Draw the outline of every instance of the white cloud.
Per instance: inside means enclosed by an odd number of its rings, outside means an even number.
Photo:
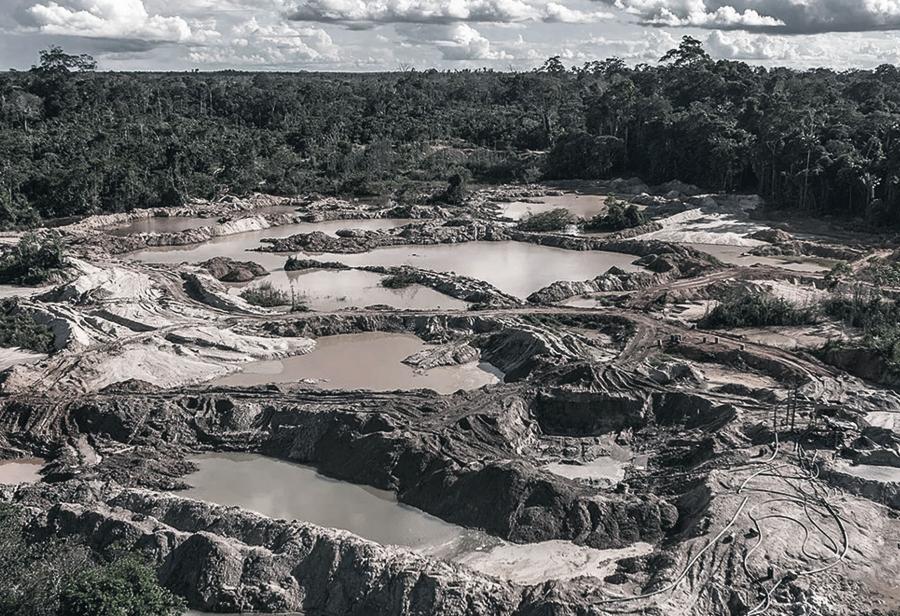
[[[468,22],[499,23],[513,23],[533,21],[576,23],[588,23],[609,17],[608,13],[597,11],[590,12],[573,9],[555,1],[547,2],[536,0],[376,0],[372,1],[354,0],[304,0],[286,13],[291,20],[341,24],[353,27],[360,28],[389,23],[449,24]]]
[[[474,28],[466,24],[456,24],[450,28],[448,40],[436,40],[436,45],[446,60],[495,60],[512,59],[510,55],[503,51],[493,48],[490,41]]]
[[[802,53],[797,43],[784,37],[778,37],[737,32],[728,33],[718,32],[713,32],[706,38],[706,47],[710,54],[715,57],[737,60],[777,60],[786,61],[798,58]]]
[[[401,24],[397,25],[397,31],[403,38],[402,44],[414,47],[431,47],[437,49],[444,60],[455,61],[492,61],[513,59],[512,55],[501,49],[496,48],[480,31],[465,23],[446,25],[416,24]]]
[[[544,8],[544,15],[543,20],[548,22],[571,23],[590,23],[611,18],[611,13],[598,11],[588,12],[570,8],[556,2],[549,2]]]
[[[312,62],[334,62],[340,58],[340,54],[330,35],[320,28],[304,27],[297,27],[293,24],[281,22],[269,23],[260,23],[255,17],[235,24],[218,45],[191,48],[189,56],[192,61],[203,64],[236,65],[291,66]]]
[[[165,16],[149,13],[141,0],[63,0],[34,4],[25,10],[33,26],[41,33],[53,35],[63,35],[93,38],[171,42],[204,41],[216,36],[214,31],[201,27],[177,16]]]
[[[900,0],[600,0],[637,16],[644,23],[653,25],[690,26],[718,29],[764,30],[795,34],[852,31],[891,30],[900,28]]]

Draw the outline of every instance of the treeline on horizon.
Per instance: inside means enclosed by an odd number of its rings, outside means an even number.
[[[697,40],[687,37],[655,65],[628,66],[616,57],[567,70],[556,57],[532,72],[456,71],[413,71],[374,74],[282,73],[99,73],[92,59],[50,48],[31,71],[0,73],[0,228],[24,227],[55,218],[178,204],[189,198],[250,193],[294,194],[307,191],[348,195],[403,194],[411,188],[462,173],[480,182],[516,182],[564,179],[599,179],[633,174],[652,184],[677,179],[714,191],[756,191],[773,204],[806,212],[865,218],[873,226],[900,225],[900,69],[891,65],[852,71],[771,69],[710,58]]]

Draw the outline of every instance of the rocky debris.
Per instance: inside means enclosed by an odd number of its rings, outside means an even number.
[[[645,272],[626,272],[614,266],[605,273],[586,281],[559,281],[552,284],[531,294],[526,300],[531,304],[548,305],[558,303],[574,297],[596,293],[619,292],[627,292],[647,288],[659,282],[659,276]]]
[[[195,199],[182,206],[133,210],[129,212],[90,216],[72,224],[57,228],[65,234],[79,235],[102,229],[121,226],[137,220],[158,217],[166,218],[173,217],[189,217],[208,218],[212,221],[222,217],[235,217],[261,208],[277,206],[287,206],[299,204],[301,199],[260,194],[256,193],[248,197],[227,196],[214,202],[200,199]]]
[[[605,184],[611,192],[623,195],[638,195],[642,193],[650,193],[651,191],[648,185],[639,178],[634,177],[632,178],[621,178],[615,179],[605,182]]]
[[[652,363],[646,363],[638,367],[638,372],[644,375],[654,382],[660,385],[668,385],[678,383],[686,383],[699,386],[705,382],[705,375],[691,364],[683,361],[665,359],[661,359]]]
[[[256,314],[269,312],[262,308],[251,305],[239,296],[230,294],[227,288],[209,275],[204,273],[185,271],[180,273],[183,280],[183,288],[187,296],[214,309],[232,313]]]
[[[270,252],[302,252],[357,253],[367,252],[380,247],[404,245],[430,245],[487,240],[485,241],[509,239],[506,227],[495,223],[474,222],[461,226],[437,224],[430,222],[405,225],[395,229],[380,231],[353,231],[335,237],[319,232],[299,234],[285,238],[263,239],[267,245],[259,250]]]
[[[824,464],[821,471],[821,475],[827,482],[851,493],[881,504],[892,509],[900,510],[900,480],[888,481],[874,477],[870,478],[848,472],[839,465],[831,464]]]
[[[560,196],[566,194],[562,191],[542,184],[512,185],[508,184],[489,188],[479,192],[478,196],[482,197],[485,201],[501,203],[518,202],[537,202],[541,197],[552,196]]]
[[[862,379],[890,387],[900,387],[900,373],[888,359],[874,349],[858,346],[851,343],[829,345],[819,353],[823,361]]]
[[[677,198],[698,196],[704,192],[695,185],[685,183],[678,180],[672,180],[654,187],[653,193],[662,194],[671,199]]]
[[[568,362],[608,356],[609,348],[599,348],[583,334],[558,328],[564,320],[540,321],[540,314],[531,320],[509,316],[481,316],[476,314],[440,315],[389,312],[384,314],[305,315],[269,322],[263,329],[274,336],[308,336],[312,337],[376,331],[413,333],[426,341],[441,343],[464,341],[481,351],[482,358],[503,372],[509,381],[526,379],[532,371],[563,365]],[[622,330],[627,327],[627,321],[611,319],[599,314],[588,314],[572,326],[593,328],[600,332],[607,331],[617,340],[623,337]]]
[[[550,435],[573,436],[589,436],[619,433],[624,430],[640,428],[646,425],[650,406],[648,398],[637,393],[597,391],[568,387],[542,389],[534,400],[531,409],[543,433]]]
[[[489,283],[469,277],[406,266],[395,267],[369,266],[360,269],[385,275],[396,284],[404,285],[417,284],[431,288],[446,295],[469,302],[480,308],[505,308],[521,306],[523,302],[515,297],[501,291]]]
[[[415,204],[396,204],[382,211],[381,218],[414,219],[445,219],[450,218],[453,214],[447,209],[443,207],[435,205],[428,206]]]
[[[828,259],[852,261],[861,257],[866,251],[851,247],[826,244],[803,240],[790,240],[754,247],[748,253],[758,256],[808,256]]]
[[[361,220],[385,217],[381,214],[381,210],[368,205],[333,197],[311,198],[304,204],[304,222],[320,222],[338,220]]]
[[[199,264],[200,267],[208,271],[215,279],[225,282],[248,282],[260,277],[268,276],[268,272],[260,265],[251,261],[237,261],[227,257],[215,257]]]
[[[774,228],[770,228],[757,231],[749,236],[750,239],[762,241],[772,244],[786,244],[794,241],[793,235],[781,229]]]
[[[403,362],[420,370],[428,370],[435,367],[458,365],[478,361],[481,355],[480,350],[463,341],[427,348],[403,360]]]
[[[650,271],[627,272],[615,267],[591,280],[583,281],[558,281],[531,294],[527,299],[529,303],[546,305],[558,303],[574,297],[599,293],[638,291],[660,285],[670,280],[696,277],[722,267],[716,259],[698,252],[688,247],[660,243],[654,247],[661,252],[644,254],[634,263]],[[616,251],[634,254],[642,251],[641,247],[632,245],[627,239],[608,245]]]

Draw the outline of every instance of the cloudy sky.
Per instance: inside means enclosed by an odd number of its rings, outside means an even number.
[[[900,63],[900,0],[268,0],[0,0],[0,68],[28,69],[41,49],[56,43],[70,52],[94,54],[103,70],[165,70],[237,68],[247,70],[394,70],[405,67],[524,69],[534,67],[550,56],[560,55],[568,66],[615,55],[631,63],[654,62],[686,33],[701,39],[713,56],[769,65],[845,67]]]

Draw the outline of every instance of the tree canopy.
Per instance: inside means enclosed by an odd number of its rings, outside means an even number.
[[[778,206],[864,218],[880,226],[900,223],[900,70],[893,66],[850,71],[770,69],[710,58],[697,40],[687,37],[658,64],[629,67],[617,57],[567,68],[555,57],[535,71],[512,73],[490,71],[409,71],[379,74],[311,73],[97,73],[90,57],[69,55],[57,48],[44,52],[35,71],[0,74],[0,227],[26,227],[47,219],[177,204],[188,198],[257,191],[283,195],[307,191],[369,195],[400,191],[409,184],[432,182],[438,189],[463,169],[478,183],[636,175],[652,183],[678,179],[711,190],[755,191]]]

